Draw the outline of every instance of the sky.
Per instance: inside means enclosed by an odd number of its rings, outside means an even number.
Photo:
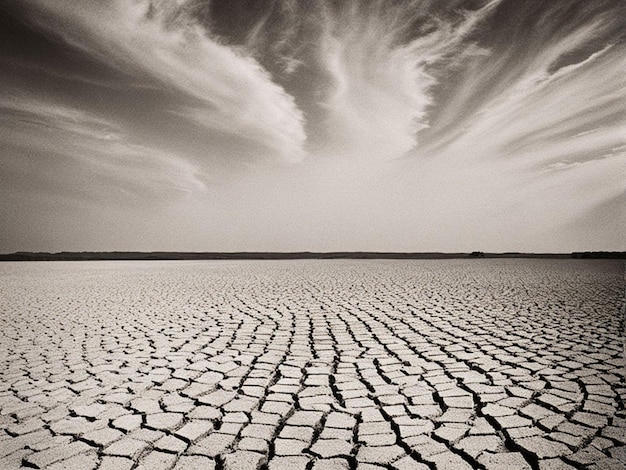
[[[7,0],[0,5],[0,251],[426,251],[465,252],[626,250],[626,4],[621,0],[111,0]]]

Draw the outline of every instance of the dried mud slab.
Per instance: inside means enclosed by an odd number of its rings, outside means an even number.
[[[312,261],[2,263],[0,276],[0,468],[101,469],[417,469],[626,469],[626,394],[624,348],[624,264],[617,260],[478,260],[394,261]]]

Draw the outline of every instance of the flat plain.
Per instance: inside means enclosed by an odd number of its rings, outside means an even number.
[[[101,469],[351,469],[368,470],[559,469],[584,468],[608,470],[626,468],[626,394],[624,348],[624,262],[608,260],[468,259],[464,260],[389,260],[62,262],[0,263],[0,468]]]

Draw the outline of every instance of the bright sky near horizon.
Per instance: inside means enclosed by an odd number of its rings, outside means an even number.
[[[9,0],[0,7],[0,251],[232,251],[535,251],[626,250],[626,4],[621,0],[302,0]]]

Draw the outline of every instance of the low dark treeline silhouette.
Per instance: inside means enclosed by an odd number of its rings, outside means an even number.
[[[471,258],[520,258],[585,259],[626,259],[626,252],[610,252],[602,251],[598,252],[550,253],[521,253],[517,252],[495,253],[487,253],[480,251],[476,251],[469,253],[451,253],[429,252],[424,253],[384,252],[230,252],[226,253],[218,252],[119,252],[59,252],[55,253],[39,252],[19,252],[8,254],[0,254],[0,261],[70,261],[93,260],[269,260],[292,259],[448,259]]]
[[[572,255],[573,258],[582,259],[626,259],[626,252],[608,251],[600,251],[596,252],[592,251],[588,251],[586,252],[573,252]]]

